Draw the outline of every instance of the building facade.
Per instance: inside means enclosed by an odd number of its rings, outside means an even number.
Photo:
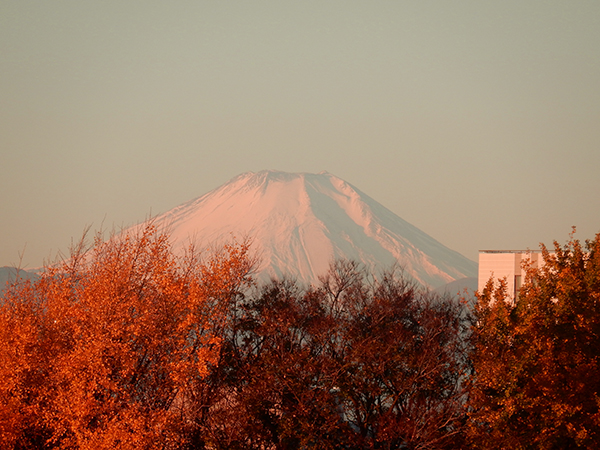
[[[478,290],[481,291],[491,277],[498,279],[506,278],[508,295],[513,300],[517,298],[521,285],[525,278],[525,271],[523,268],[523,261],[531,260],[532,267],[542,267],[544,259],[540,250],[535,251],[527,250],[479,250],[479,257],[478,282]]]

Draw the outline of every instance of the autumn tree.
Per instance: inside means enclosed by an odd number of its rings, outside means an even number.
[[[539,268],[526,267],[527,276],[516,301],[508,300],[505,282],[494,283],[491,279],[479,294],[476,310],[477,320],[473,335],[475,348],[473,356],[475,370],[471,398],[471,439],[476,448],[550,449],[567,448],[597,448],[600,434],[600,233],[593,240],[583,243],[572,237],[564,247],[554,242],[554,253],[542,246],[544,265]]]
[[[238,347],[239,338],[237,330],[241,308],[241,302],[245,299],[248,288],[255,285],[251,276],[257,264],[257,259],[250,255],[250,240],[246,239],[240,243],[226,244],[221,248],[213,251],[209,260],[198,266],[195,262],[191,267],[198,267],[201,283],[199,287],[210,314],[203,317],[203,331],[217,340],[218,345],[213,345],[213,358],[206,362],[206,372],[187,378],[186,409],[186,418],[183,432],[186,437],[186,448],[202,449],[207,448],[228,448],[236,428],[231,422],[231,416],[239,416],[232,392],[236,389],[234,381],[237,373]]]
[[[410,282],[400,273],[388,273],[375,279],[357,264],[349,261],[337,261],[318,286],[303,289],[290,280],[273,281],[240,302],[230,343],[224,342],[222,349],[229,349],[228,360],[221,368],[221,389],[228,394],[210,408],[212,418],[218,418],[203,436],[214,436],[212,448],[269,449],[456,448],[460,443],[464,421],[464,380],[468,366],[465,356],[465,307],[447,298],[433,297]]]
[[[468,371],[465,334],[468,322],[464,305],[450,298],[438,297],[419,288],[403,275],[389,272],[382,275],[366,288],[354,285],[347,293],[337,294],[337,289],[327,289],[329,303],[335,303],[342,299],[347,312],[342,320],[341,346],[332,356],[337,366],[337,386],[340,405],[347,422],[356,433],[354,440],[356,448],[415,449],[419,448],[438,449],[460,447],[464,417],[465,392],[463,383]]]
[[[243,338],[240,355],[241,359],[238,401],[248,420],[244,425],[247,441],[251,441],[254,448],[273,448],[282,449],[313,448],[318,449],[339,448],[344,441],[344,434],[350,431],[340,416],[339,403],[335,394],[336,378],[326,354],[331,337],[336,334],[336,325],[324,307],[320,293],[312,290],[304,291],[291,281],[275,281],[261,289],[260,294],[251,298],[244,304],[244,315],[240,323]]]
[[[227,298],[250,284],[252,266],[247,243],[225,246],[221,252],[203,261],[191,250],[184,259],[173,256],[167,236],[151,224],[135,232],[122,234],[103,241],[98,235],[90,252],[79,244],[64,263],[48,267],[39,281],[17,284],[7,291],[0,307],[0,445],[4,448],[148,449],[153,448],[184,448],[190,445],[189,438],[198,409],[196,395],[199,385],[209,372],[209,365],[216,364],[221,341],[215,329],[225,320],[222,306]]]
[[[464,379],[468,366],[465,356],[465,306],[448,299],[430,295],[398,273],[369,274],[356,263],[338,260],[318,285],[305,288],[290,280],[273,281],[249,292],[254,261],[249,255],[249,242],[226,245],[203,260],[192,250],[181,259],[172,255],[167,236],[150,225],[136,234],[119,235],[105,241],[98,238],[90,251],[78,246],[67,261],[47,269],[41,280],[12,286],[0,307],[0,444],[2,448],[137,449],[343,449],[458,448],[464,421]]]

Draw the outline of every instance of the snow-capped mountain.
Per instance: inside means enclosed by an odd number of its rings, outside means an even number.
[[[412,276],[423,285],[437,287],[464,277],[476,277],[477,264],[443,245],[404,220],[347,182],[327,172],[317,174],[262,171],[255,173],[243,173],[216,189],[154,218],[155,225],[169,229],[176,252],[193,241],[200,249],[247,237],[253,240],[253,250],[261,261],[257,277],[261,280],[288,275],[307,283],[316,283],[319,275],[325,274],[333,258],[344,258],[356,260],[375,270],[387,268],[397,262]]]

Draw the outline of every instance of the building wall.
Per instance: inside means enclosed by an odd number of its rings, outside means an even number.
[[[540,251],[526,251],[510,250],[506,251],[488,250],[481,250],[479,254],[478,291],[481,291],[485,286],[492,275],[494,279],[501,279],[506,277],[508,292],[510,298],[515,299],[521,284],[525,278],[525,272],[522,267],[523,261],[527,260],[531,260],[533,267],[538,267],[539,263],[543,264],[543,259]]]

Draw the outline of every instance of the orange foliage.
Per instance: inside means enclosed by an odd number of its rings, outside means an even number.
[[[562,247],[555,241],[553,254],[542,246],[545,265],[538,269],[527,267],[527,278],[515,303],[506,299],[506,282],[496,288],[492,279],[478,295],[477,322],[473,332],[474,349],[472,355],[474,370],[469,408],[471,413],[471,437],[475,448],[597,448],[600,441],[600,313],[598,302],[600,295],[600,233],[593,240],[582,243],[573,237]]]
[[[0,301],[0,448],[35,448],[126,449],[179,447],[185,438],[182,432],[190,421],[194,410],[192,391],[207,373],[207,364],[215,364],[220,344],[215,328],[223,319],[226,300],[251,284],[252,260],[248,257],[249,243],[228,245],[204,262],[199,261],[193,249],[183,258],[178,259],[172,254],[167,234],[158,232],[152,224],[137,233],[114,237],[104,243],[98,236],[91,251],[85,253],[81,245],[73,250],[70,259],[55,267],[48,267],[41,280],[13,285]]]

